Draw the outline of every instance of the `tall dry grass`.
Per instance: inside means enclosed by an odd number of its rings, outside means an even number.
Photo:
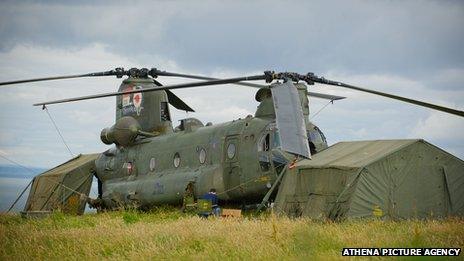
[[[175,210],[160,209],[151,213],[125,212],[115,212],[85,215],[80,217],[68,216],[58,213],[43,219],[24,219],[14,215],[0,215],[0,260],[57,259],[221,259],[272,259],[341,258],[341,248],[346,247],[457,247],[464,248],[464,221],[460,219],[452,219],[437,221],[425,221],[413,220],[397,222],[374,220],[361,220],[338,223],[313,221],[308,219],[293,219],[271,216],[246,217],[238,219],[204,219],[180,213]]]

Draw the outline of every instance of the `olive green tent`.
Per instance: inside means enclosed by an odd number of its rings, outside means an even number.
[[[54,210],[59,209],[66,213],[77,214],[81,214],[84,212],[86,200],[90,190],[95,166],[95,160],[99,154],[88,154],[86,155],[80,155],[72,159],[67,162],[34,177],[28,199],[23,213],[32,215],[36,212],[48,212]]]
[[[297,163],[295,167],[287,171],[283,179],[276,197],[275,204],[276,211],[292,216],[304,216],[320,219],[339,219],[365,217],[378,217],[392,219],[441,217],[450,216],[464,216],[464,161],[438,148],[423,140],[378,140],[369,141],[340,142],[313,156],[312,160],[304,160]]]

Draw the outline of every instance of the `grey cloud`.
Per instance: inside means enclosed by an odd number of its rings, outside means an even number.
[[[278,69],[322,72],[332,69],[366,73],[383,72],[424,75],[439,69],[464,68],[464,54],[461,48],[464,38],[464,5],[460,2],[408,1],[369,1],[295,1],[277,2],[259,1],[250,3],[245,1],[224,2],[220,1],[184,2],[153,2],[149,1],[132,4],[122,4],[93,6],[89,4],[74,5],[38,3],[34,4],[8,4],[10,8],[2,8],[0,34],[3,40],[1,45],[3,50],[19,42],[53,46],[66,46],[70,48],[97,42],[108,44],[113,51],[135,56],[142,63],[153,64],[156,56],[161,55],[167,59],[178,61],[179,65],[190,70],[200,68],[206,73],[218,67],[248,70]]]

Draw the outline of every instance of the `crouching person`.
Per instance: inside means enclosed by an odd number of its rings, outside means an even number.
[[[205,200],[211,203],[211,209],[201,211],[199,214],[202,217],[207,217],[210,215],[220,216],[221,210],[218,204],[218,197],[216,193],[216,189],[212,188],[208,193],[204,194],[201,198],[203,200]]]

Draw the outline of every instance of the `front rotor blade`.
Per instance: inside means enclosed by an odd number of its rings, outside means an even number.
[[[289,80],[285,82],[273,84],[271,89],[274,108],[275,109],[277,129],[279,130],[279,135],[282,150],[308,158],[311,158],[311,155],[307,135],[303,111],[300,100],[297,88],[296,89],[292,81]]]
[[[218,80],[218,78],[208,77],[204,76],[194,75],[175,73],[163,71],[156,70],[156,75],[161,76],[167,76],[178,77],[195,79],[210,80]],[[347,97],[333,95],[318,93],[312,92],[308,92],[308,95],[312,97],[324,99],[333,100],[331,101],[344,99]],[[233,84],[238,85],[256,88],[264,88],[268,87],[267,85],[257,84],[253,83],[239,82]]]
[[[122,92],[113,92],[94,95],[82,96],[80,97],[64,99],[34,104],[34,106],[42,106],[46,105],[53,104],[63,103],[76,101],[93,99],[107,97],[117,96],[127,94],[146,92],[162,90],[168,90],[186,88],[198,87],[214,85],[226,84],[233,83],[241,81],[262,80],[266,79],[267,76],[264,74],[260,75],[241,77],[217,80],[197,82],[191,83],[179,84],[167,86],[153,87]]]
[[[367,89],[352,85],[347,84],[340,82],[328,80],[324,78],[314,76],[309,79],[313,81],[324,84],[342,87],[359,91],[373,94],[393,99],[421,106],[448,113],[464,117],[464,111],[462,111],[442,106],[413,99],[408,98],[391,94],[378,91],[372,90]]]
[[[341,100],[346,98],[346,97],[334,95],[319,93],[313,92],[309,92],[308,90],[308,96],[318,98],[330,100],[332,101],[337,100]]]
[[[10,81],[4,82],[0,82],[0,86],[5,85],[9,85],[25,83],[33,82],[48,81],[52,80],[69,79],[76,78],[91,77],[106,76],[119,75],[121,71],[119,70],[123,68],[116,68],[115,70],[100,72],[72,75],[59,76],[49,77],[39,78],[20,80]]]
[[[73,75],[63,76],[49,77],[41,78],[29,79],[12,81],[4,82],[0,82],[0,86],[3,85],[10,85],[23,83],[36,82],[53,80],[66,79],[78,78],[82,77],[86,77],[86,74],[82,75]]]

